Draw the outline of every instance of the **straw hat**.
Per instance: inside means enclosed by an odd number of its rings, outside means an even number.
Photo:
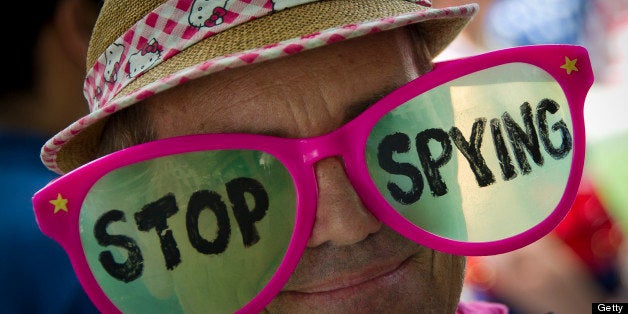
[[[57,173],[65,173],[95,158],[101,132],[108,116],[157,93],[187,81],[229,68],[234,68],[294,54],[302,51],[377,32],[414,24],[417,32],[424,37],[432,57],[444,49],[457,35],[479,8],[474,4],[442,9],[432,9],[428,0],[179,0],[106,0],[94,29],[88,53],[88,69],[83,90],[91,112],[56,135],[43,146],[41,158],[46,166]]]

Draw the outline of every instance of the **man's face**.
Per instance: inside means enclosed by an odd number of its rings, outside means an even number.
[[[429,69],[429,61],[423,54],[422,46],[412,39],[406,29],[376,34],[308,51],[290,57],[225,71],[190,82],[149,99],[145,105],[154,123],[158,138],[201,133],[253,133],[302,138],[325,134],[340,127],[383,96]],[[454,311],[460,296],[464,263],[464,258],[445,254],[417,245],[395,233],[376,219],[362,203],[349,181],[340,158],[328,158],[315,165],[318,187],[316,222],[306,250],[294,273],[281,292],[266,309],[271,312],[339,312],[357,311],[390,312]]]

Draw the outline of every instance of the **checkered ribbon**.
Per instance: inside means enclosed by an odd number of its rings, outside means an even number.
[[[135,24],[121,36],[114,41],[97,60],[85,79],[84,93],[92,112],[102,108],[117,95],[119,91],[135,79],[156,65],[170,58],[194,44],[213,35],[267,14],[306,3],[314,2],[320,0],[170,0],[158,7]],[[426,6],[431,6],[430,0],[406,0]]]

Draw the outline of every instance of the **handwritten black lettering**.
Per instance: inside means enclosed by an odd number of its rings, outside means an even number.
[[[257,229],[254,224],[262,219],[265,215],[269,207],[269,198],[262,184],[254,179],[242,177],[232,180],[226,184],[226,188],[228,196],[233,206],[233,211],[241,232],[244,246],[249,247],[257,243],[260,238]],[[250,210],[245,197],[245,193],[252,195],[255,203],[253,210]]]
[[[446,194],[448,190],[446,185],[440,173],[439,168],[446,164],[451,159],[452,151],[452,146],[447,133],[441,129],[433,128],[418,133],[416,137],[416,143],[418,155],[433,196],[441,196]],[[441,145],[442,149],[440,156],[434,159],[428,145],[432,139]]]
[[[143,207],[140,212],[135,213],[135,218],[138,230],[147,232],[154,228],[159,238],[161,247],[165,260],[166,268],[172,270],[181,262],[180,253],[172,233],[167,223],[167,219],[178,212],[178,208],[176,202],[174,194],[170,193],[158,200]]]
[[[490,120],[490,125],[495,148],[502,172],[502,178],[506,181],[513,179],[517,176],[516,172],[507,148],[506,143],[503,136],[500,119],[495,118]]]
[[[537,105],[537,122],[539,126],[539,135],[545,149],[554,159],[558,160],[563,158],[572,150],[573,143],[571,135],[566,124],[562,119],[554,124],[552,126],[552,130],[556,132],[560,132],[562,140],[561,145],[557,147],[554,147],[549,137],[549,132],[547,122],[547,112],[554,114],[558,111],[560,107],[558,103],[550,99],[544,99]]]
[[[527,150],[536,164],[540,166],[544,164],[543,156],[541,155],[538,137],[534,126],[531,107],[529,103],[525,102],[520,107],[521,114],[524,123],[525,131],[517,124],[507,112],[503,113],[502,118],[505,126],[517,161],[523,174],[527,174],[531,172],[531,167],[527,159],[525,151]]]
[[[549,114],[556,114],[560,109],[559,103],[550,99],[542,99],[538,104],[536,110],[536,121],[530,103],[524,101],[519,107],[522,124],[515,121],[508,111],[504,112],[499,118],[490,119],[491,137],[504,181],[514,180],[518,175],[506,140],[505,131],[512,151],[522,174],[529,174],[532,170],[529,157],[539,166],[543,166],[545,161],[541,149],[541,143],[551,157],[558,160],[567,156],[573,147],[573,140],[568,126],[562,119],[551,125],[551,132],[559,132],[560,137],[554,136],[554,143],[550,137],[550,127],[547,120]],[[447,132],[439,128],[431,128],[416,133],[416,143],[417,157],[433,196],[438,197],[448,193],[447,183],[443,180],[441,172],[443,168],[452,158],[452,142],[466,159],[474,175],[479,187],[485,187],[495,183],[496,179],[485,158],[486,152],[481,149],[486,129],[487,117],[478,117],[473,123],[471,133],[467,140],[459,128],[453,125]],[[410,137],[404,133],[398,132],[384,137],[378,146],[377,156],[380,167],[390,174],[406,176],[412,181],[412,188],[406,192],[393,182],[387,182],[388,193],[398,202],[405,205],[413,204],[420,199],[424,186],[421,170],[412,164],[398,162],[393,159],[394,154],[402,154],[410,152]],[[434,144],[440,144],[442,150],[439,156],[434,156]],[[538,134],[534,123],[538,126]]]
[[[452,127],[449,132],[449,134],[456,146],[467,160],[476,179],[480,187],[484,187],[494,183],[495,181],[494,175],[488,167],[484,158],[481,153],[481,147],[484,130],[485,130],[486,118],[477,118],[472,127],[472,131],[469,143],[464,137],[461,131],[456,127]]]
[[[116,262],[110,251],[102,251],[99,255],[99,260],[105,271],[113,277],[121,281],[128,283],[140,277],[143,271],[143,257],[140,249],[136,242],[131,238],[123,235],[112,235],[107,232],[107,227],[114,222],[127,222],[123,212],[119,210],[112,210],[107,212],[98,219],[94,226],[94,236],[99,244],[104,247],[112,245],[127,250],[127,259],[122,263]]]
[[[382,140],[378,146],[378,154],[377,154],[379,166],[390,174],[403,175],[408,177],[411,181],[412,185],[409,191],[404,191],[396,184],[392,182],[387,182],[387,188],[395,200],[400,203],[405,205],[414,203],[420,199],[424,186],[423,179],[420,170],[410,163],[402,163],[396,162],[393,158],[393,153],[405,153],[410,151],[410,140],[409,136],[403,133],[396,133],[387,136]]]
[[[186,216],[186,227],[191,245],[199,252],[205,254],[219,254],[226,250],[229,240],[231,230],[226,205],[221,199],[220,195],[213,191],[202,190],[193,193],[189,201]],[[216,238],[212,241],[208,241],[201,236],[199,226],[199,219],[201,212],[206,209],[212,211],[216,217],[216,224],[218,228]]]

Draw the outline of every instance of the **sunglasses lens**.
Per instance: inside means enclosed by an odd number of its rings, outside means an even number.
[[[296,195],[293,181],[285,166],[273,156],[257,151],[232,150],[228,151],[201,151],[157,158],[118,169],[101,178],[87,194],[80,216],[81,239],[89,266],[99,285],[114,304],[124,313],[233,312],[245,305],[264,288],[279,266],[286,252],[293,232],[296,209]]]
[[[537,225],[554,211],[564,193],[573,157],[573,131],[569,106],[561,86],[546,72],[530,64],[513,63],[485,69],[454,80],[415,97],[383,116],[369,134],[366,151],[367,166],[377,188],[393,209],[417,227],[441,237],[464,242],[488,242],[512,237]]]

